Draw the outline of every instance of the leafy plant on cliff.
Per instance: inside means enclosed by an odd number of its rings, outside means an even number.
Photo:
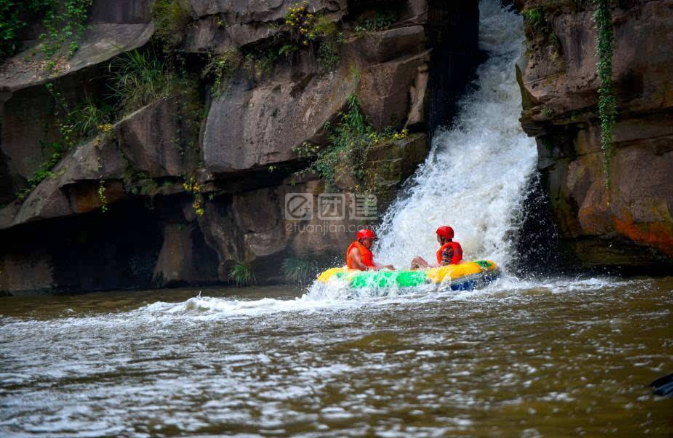
[[[346,174],[351,176],[355,181],[357,186],[366,188],[366,178],[365,166],[370,148],[382,141],[390,138],[401,139],[405,138],[407,134],[406,129],[397,134],[392,128],[388,128],[382,132],[378,132],[369,125],[361,111],[356,97],[353,95],[348,98],[347,105],[347,112],[339,114],[339,123],[333,125],[328,123],[324,126],[328,132],[328,145],[324,147],[307,143],[292,149],[300,158],[312,159],[312,163],[298,174],[309,172],[315,172],[325,181],[329,190],[335,190],[338,176]]]
[[[155,24],[155,36],[164,42],[168,50],[180,43],[185,30],[192,21],[192,17],[189,11],[183,4],[181,0],[157,0],[153,6],[152,11],[153,20]]]
[[[204,201],[203,196],[201,192],[202,188],[194,176],[190,176],[184,181],[183,186],[184,190],[192,195],[193,199],[192,206],[195,212],[199,216],[203,216],[205,212],[203,206]]]
[[[68,57],[71,57],[79,47],[79,39],[87,27],[86,23],[89,9],[93,5],[93,0],[52,0],[50,6],[46,11],[45,16],[42,23],[45,29],[45,33],[41,34],[40,38],[43,42],[42,49],[48,56],[52,56],[61,50],[62,46],[69,41],[68,50]]]
[[[29,20],[41,17],[41,23],[45,31],[39,35],[44,53],[50,56],[54,55],[62,48],[63,44],[69,41],[68,56],[72,56],[79,47],[79,39],[87,26],[88,11],[94,0],[0,0],[0,62],[16,53],[19,48],[17,38],[18,32],[27,26]]]
[[[238,262],[232,266],[229,272],[229,279],[235,283],[237,287],[241,287],[250,286],[256,284],[257,280],[253,270],[246,262],[240,261],[242,262]]]
[[[213,77],[214,79],[212,87],[212,92],[214,96],[219,96],[222,92],[228,80],[232,78],[243,62],[243,57],[238,50],[230,50],[218,55],[209,55],[209,60],[201,74],[202,78]]]
[[[601,145],[603,156],[603,164],[606,188],[610,189],[611,183],[610,167],[613,154],[613,129],[617,114],[617,105],[612,84],[612,63],[614,38],[611,12],[608,0],[594,0],[597,7],[593,17],[598,32],[597,51],[598,61],[597,65],[598,75],[600,80],[598,109],[601,126]]]

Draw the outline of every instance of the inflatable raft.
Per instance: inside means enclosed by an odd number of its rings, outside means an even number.
[[[427,284],[436,284],[440,290],[471,290],[484,287],[500,277],[500,270],[494,262],[487,260],[479,260],[441,267],[422,270],[370,271],[351,270],[347,268],[334,268],[326,270],[318,277],[318,281],[325,284],[335,282],[344,283],[355,289],[371,287],[380,288],[393,288],[416,287]]]

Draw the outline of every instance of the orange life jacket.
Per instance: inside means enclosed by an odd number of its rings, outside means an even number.
[[[451,248],[453,253],[450,264],[458,264],[462,259],[462,248],[458,242],[448,242],[443,245],[436,253],[437,261],[440,266],[442,265],[442,254],[446,248]]]
[[[360,254],[361,258],[361,262],[366,266],[370,267],[374,267],[373,256],[372,252],[359,242],[355,240],[349,247],[347,251],[346,260],[347,267],[350,269],[360,269],[351,262],[350,254],[353,248],[357,248]]]

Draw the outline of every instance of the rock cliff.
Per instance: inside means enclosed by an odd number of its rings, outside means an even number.
[[[600,122],[598,116],[597,31],[593,16],[596,7],[595,2],[526,0],[517,2],[517,7],[524,13],[528,48],[526,61],[518,73],[524,100],[522,124],[528,134],[536,137],[543,185],[549,196],[552,214],[571,266],[586,268],[617,268],[634,273],[669,272],[673,264],[673,127],[673,76],[671,72],[673,53],[668,49],[673,41],[673,0],[609,2],[614,35],[612,80],[618,113],[614,130],[614,151],[609,169],[612,181],[608,189],[603,164]]]
[[[262,282],[283,280],[280,265],[295,260],[338,259],[358,226],[377,221],[347,217],[342,219],[296,218],[285,214],[286,194],[305,193],[317,206],[324,191],[335,191],[325,177],[334,170],[338,202],[351,203],[355,192],[377,195],[379,215],[428,152],[428,130],[450,117],[429,120],[428,108],[439,114],[459,97],[476,62],[477,1],[464,2],[461,6],[425,0],[391,1],[311,0],[301,4],[289,1],[132,0],[121,4],[96,0],[88,13],[88,25],[73,56],[46,53],[38,15],[20,35],[18,53],[0,64],[0,242],[0,291],[12,294],[42,291],[82,291],[231,282],[232,267],[242,266]],[[347,149],[338,153],[335,169],[298,173],[317,158],[301,150],[330,151],[355,99],[363,121],[357,132],[368,132],[363,158],[348,168],[358,151]],[[441,15],[447,21],[428,20]]]

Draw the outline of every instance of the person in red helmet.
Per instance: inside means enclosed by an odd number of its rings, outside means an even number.
[[[376,237],[373,231],[368,229],[364,229],[357,232],[356,239],[349,247],[346,256],[346,264],[349,269],[355,269],[364,271],[369,270],[389,269],[394,270],[393,265],[388,265],[384,266],[376,263],[373,260],[373,255],[371,251],[371,247]]]
[[[437,264],[431,264],[422,258],[418,256],[413,259],[411,263],[411,269],[425,268],[446,266],[452,264],[459,264],[462,260],[462,246],[457,242],[453,242],[454,234],[454,230],[449,226],[441,226],[436,230],[437,238],[441,248],[436,252]]]

